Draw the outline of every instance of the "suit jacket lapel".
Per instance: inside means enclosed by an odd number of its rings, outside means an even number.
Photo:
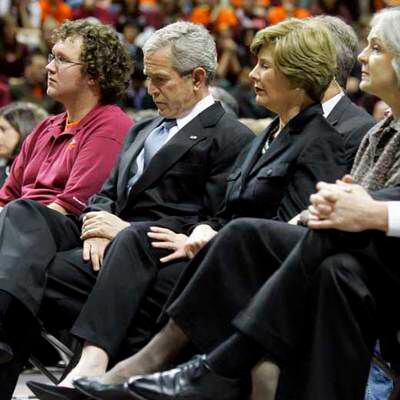
[[[186,125],[169,140],[151,160],[146,169],[129,194],[134,196],[145,189],[149,186],[177,162],[192,146],[208,137],[208,132],[204,128],[215,125],[225,112],[219,103],[215,103],[205,110]]]
[[[331,125],[335,127],[341,119],[342,115],[350,103],[350,99],[345,95],[344,95],[335,106],[330,113],[326,119]]]
[[[123,196],[125,195],[128,182],[131,176],[130,175],[131,166],[133,162],[136,162],[137,157],[142,149],[144,142],[151,131],[157,127],[161,123],[162,118],[157,118],[141,130],[125,152],[121,161],[121,171],[118,184],[118,195]]]
[[[285,151],[287,147],[291,145],[293,141],[293,135],[290,134],[289,130],[286,126],[280,133],[272,142],[267,151],[263,154],[261,154],[249,173],[248,176],[251,176],[257,173],[258,170],[275,159],[278,155]]]
[[[242,173],[241,179],[244,180],[251,170],[251,169],[258,160],[264,146],[267,137],[270,131],[270,127],[267,127],[261,134],[254,139],[245,159],[244,159],[243,163],[241,167]]]

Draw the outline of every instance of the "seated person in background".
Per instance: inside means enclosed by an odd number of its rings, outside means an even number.
[[[63,111],[63,106],[54,99],[47,95],[46,91],[47,83],[47,76],[45,68],[47,64],[47,57],[38,51],[26,58],[23,77],[10,79],[10,90],[12,101],[19,101],[32,102],[39,105],[45,109],[51,114],[54,114]]]
[[[194,232],[202,231],[213,236],[220,228],[231,220],[243,216],[256,216],[262,218],[275,218],[286,222],[307,205],[309,196],[314,190],[319,177],[326,176],[330,182],[341,176],[346,169],[342,137],[325,119],[319,102],[332,79],[336,69],[334,45],[329,33],[323,24],[293,19],[258,32],[251,49],[258,57],[258,62],[251,74],[259,103],[275,111],[278,115],[264,133],[255,138],[250,148],[241,153],[229,178],[229,184],[223,206],[217,218],[207,220],[196,226]],[[175,257],[166,256],[170,244],[151,247],[149,242],[133,236],[129,245],[138,254],[124,269],[130,269],[130,278],[124,280],[124,291],[121,284],[121,261],[106,262],[94,288],[72,330],[73,334],[85,341],[81,358],[77,366],[58,387],[45,386],[33,387],[39,397],[67,395],[75,396],[74,389],[68,388],[74,378],[80,375],[91,375],[105,371],[110,357],[117,357],[141,304],[137,303],[134,270],[141,264],[143,270],[154,264],[163,271],[175,273],[176,263],[166,263]],[[157,227],[151,231],[168,236],[169,229]],[[123,236],[118,236],[106,257],[111,256],[111,249],[122,241]],[[125,373],[119,366],[112,374]],[[307,63],[297,63],[299,58],[307,60]],[[155,321],[157,315],[151,315]],[[311,43],[308,48],[304,43]],[[308,57],[312,50],[313,57]],[[145,53],[145,70],[147,58]]]
[[[319,21],[326,25],[331,33],[335,44],[337,65],[337,70],[335,74],[335,78],[331,83],[326,91],[322,100],[324,115],[329,123],[341,134],[345,143],[345,155],[349,171],[351,170],[360,142],[367,132],[376,122],[371,115],[362,108],[353,103],[345,92],[346,84],[356,62],[359,49],[359,43],[354,29],[340,18],[331,16],[317,16],[312,19]]]
[[[83,230],[75,217],[65,216],[37,202],[25,199],[14,201],[5,206],[0,216],[0,231],[5,232],[0,244],[0,323],[2,334],[0,377],[1,399],[9,398],[19,370],[26,360],[37,334],[36,317],[46,303],[46,296],[54,294],[57,302],[65,300],[66,308],[39,315],[44,324],[59,323],[69,328],[82,306],[82,287],[88,292],[95,282],[105,249],[121,229],[120,244],[125,236],[125,246],[111,244],[108,259],[117,266],[119,283],[133,285],[133,293],[140,297],[155,272],[151,265],[137,271],[133,280],[122,271],[131,267],[131,237],[142,233],[146,241],[149,222],[156,220],[172,229],[184,229],[199,218],[208,218],[214,215],[223,199],[228,173],[239,152],[255,137],[252,133],[224,110],[208,93],[208,83],[212,80],[216,65],[215,44],[205,28],[180,22],[165,29],[150,42],[145,71],[148,77],[148,88],[156,103],[162,116],[136,125],[129,132],[116,167],[100,192],[92,196],[85,212]],[[81,190],[81,184],[87,191],[101,179],[103,171],[114,159],[112,149],[126,118],[116,106],[95,105],[101,99],[90,94],[100,95],[100,84],[105,86],[105,96],[115,96],[115,89],[125,87],[123,68],[126,55],[114,34],[102,25],[90,25],[85,22],[66,22],[59,32],[60,39],[53,48],[54,58],[48,66],[50,93],[69,98],[84,95],[93,100],[93,110],[71,129],[72,134],[62,131],[63,118],[59,117],[41,124],[45,137],[56,147],[66,141],[65,154],[53,154],[40,165],[44,172],[34,182],[30,182],[34,165],[16,161],[13,167],[14,175],[31,184],[25,190],[27,199],[31,189],[37,199],[42,194],[34,184],[43,185],[43,181],[54,179],[55,189],[63,183],[61,175],[47,173],[47,169],[62,166],[64,175],[71,169],[71,187],[47,200],[54,209],[66,208],[68,212],[80,213],[86,202],[86,193]],[[33,133],[24,144],[21,155],[28,157],[39,146],[41,137]],[[78,113],[85,113],[85,103],[74,103],[67,108],[72,121],[79,119]],[[65,263],[55,265],[58,269],[54,273],[53,260],[57,251],[67,253]],[[80,73],[85,53],[89,58],[84,68],[88,75]],[[87,35],[90,42],[80,48]],[[91,122],[94,130],[83,130]],[[83,160],[72,157],[83,153]],[[106,72],[99,68],[105,63]]]
[[[39,106],[32,103],[24,102],[16,102],[0,108],[0,187],[3,185],[9,174],[10,168],[15,158],[19,153],[22,145],[27,136],[31,133],[35,126],[47,116],[47,112]]]
[[[367,46],[359,56],[363,66],[362,89],[381,98],[392,107],[393,115],[372,129],[365,138],[357,155],[354,173],[357,184],[348,176],[334,184],[318,183],[318,193],[311,196],[309,229],[331,229],[324,233],[273,221],[242,219],[228,225],[209,246],[195,257],[172,296],[173,303],[168,309],[171,321],[142,351],[130,359],[130,369],[137,374],[156,370],[154,360],[158,360],[158,369],[172,360],[191,341],[199,350],[210,354],[163,373],[132,378],[126,385],[102,385],[98,380],[82,379],[75,382],[76,387],[97,399],[115,398],[156,400],[189,398],[196,393],[196,399],[224,398],[244,399],[250,390],[246,376],[255,365],[265,357],[278,365],[282,372],[278,399],[298,399],[359,400],[363,398],[373,349],[378,335],[382,340],[382,351],[392,361],[398,361],[399,354],[396,336],[400,322],[393,318],[391,305],[398,303],[400,283],[396,249],[399,241],[376,231],[383,231],[392,236],[398,236],[399,178],[398,174],[400,119],[399,42],[395,34],[400,21],[400,8],[383,11],[373,19]],[[198,300],[205,291],[212,302]],[[347,234],[336,232],[332,229],[366,233]]]
[[[128,129],[132,124],[131,119],[120,108],[113,104],[126,90],[131,69],[131,59],[112,29],[103,25],[93,25],[84,21],[65,22],[55,33],[55,42],[46,68],[48,75],[47,94],[65,105],[66,113],[49,117],[39,124],[23,143],[20,153],[13,163],[9,176],[0,191],[0,204],[3,208],[0,214],[0,298],[0,341],[6,343],[0,346],[0,362],[8,362],[13,356],[13,349],[7,344],[8,336],[14,338],[13,333],[7,334],[5,326],[8,322],[8,315],[14,315],[25,325],[17,331],[24,332],[29,324],[23,313],[16,312],[12,305],[15,301],[21,308],[23,303],[35,313],[40,296],[34,283],[24,272],[30,265],[35,272],[38,267],[38,260],[48,263],[52,258],[50,249],[54,247],[61,248],[71,243],[79,243],[80,230],[76,222],[76,217],[85,208],[88,198],[100,188],[115,162]],[[3,383],[3,369],[10,373],[14,372],[10,366],[0,366],[0,377],[1,399],[7,399],[11,397],[16,378]],[[54,240],[41,240],[41,233],[50,231],[54,234]],[[76,233],[71,237],[67,228]],[[41,282],[46,281],[42,274]]]

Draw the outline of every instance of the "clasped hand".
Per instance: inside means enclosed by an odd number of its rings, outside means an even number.
[[[91,262],[93,270],[98,271],[101,267],[103,263],[104,255],[106,249],[111,240],[123,229],[129,226],[131,224],[110,213],[102,211],[98,212],[90,212],[84,215],[81,235],[81,239],[84,241],[83,246],[83,260]]]
[[[373,200],[366,190],[359,185],[353,184],[351,176],[347,175],[340,180],[337,180],[335,184],[331,184],[323,182],[317,183],[317,193],[310,196],[310,200],[311,204],[308,209],[309,213],[308,227],[312,229],[336,229],[351,232],[357,232],[369,229],[378,229],[376,222],[376,216],[381,214],[383,203]]]
[[[81,239],[84,240],[89,238],[98,237],[106,238],[111,240],[123,229],[129,226],[129,223],[121,219],[115,215],[108,212],[102,211],[97,212],[89,212],[84,216],[83,221]]]

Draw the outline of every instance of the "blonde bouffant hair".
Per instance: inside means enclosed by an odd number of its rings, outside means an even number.
[[[288,79],[292,87],[303,89],[310,98],[315,101],[321,101],[323,95],[330,83],[333,79],[336,71],[336,50],[329,30],[322,22],[311,20],[300,20],[293,17],[275,25],[270,26],[258,32],[255,37],[251,45],[251,50],[253,54],[257,55],[263,47],[273,46],[273,58],[274,68],[280,73]]]

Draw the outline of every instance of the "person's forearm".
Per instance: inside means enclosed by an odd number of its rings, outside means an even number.
[[[53,210],[57,211],[64,215],[68,214],[68,212],[65,208],[58,204],[54,202],[49,204],[48,203],[47,207],[52,209]]]

